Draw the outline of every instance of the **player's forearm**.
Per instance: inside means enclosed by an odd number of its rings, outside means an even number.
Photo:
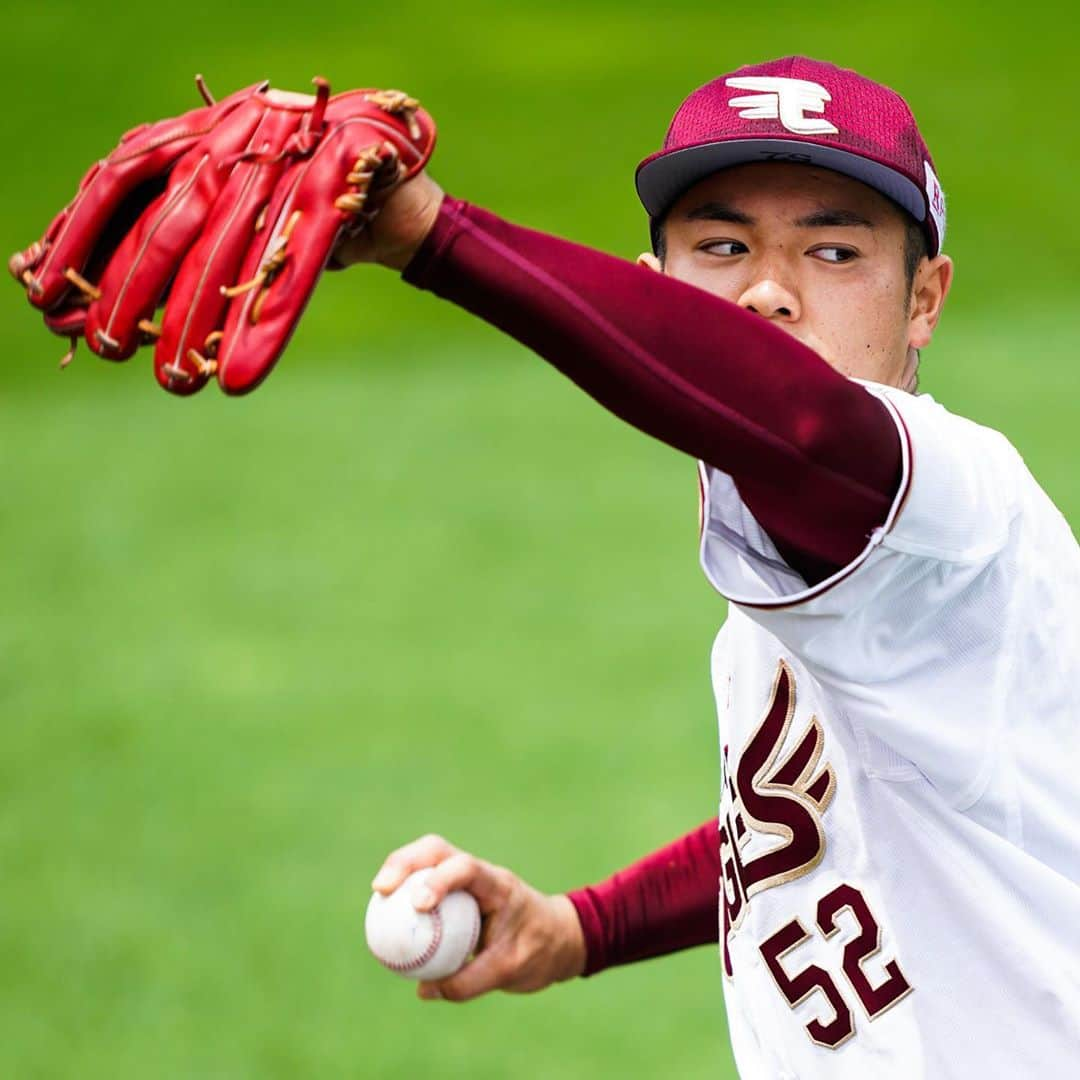
[[[690,833],[642,859],[603,882],[568,894],[576,909],[584,933],[587,956],[584,974],[589,975],[610,967],[718,941],[718,885],[720,874],[718,821],[714,818]]]
[[[733,475],[756,517],[779,544],[828,565],[841,566],[860,552],[870,532],[884,521],[899,480],[900,449],[896,431],[883,406],[861,388],[833,371],[820,357],[760,317],[695,288],[605,254],[511,224],[479,208],[447,198],[428,237],[405,271],[405,279],[469,309],[534,349],[614,413],[644,431]]]

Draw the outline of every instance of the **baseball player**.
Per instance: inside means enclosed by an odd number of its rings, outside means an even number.
[[[445,196],[425,172],[393,192],[372,226],[338,254],[342,262],[375,261],[403,271],[406,280],[465,307],[533,348],[618,416],[700,460],[702,569],[730,606],[711,658],[724,770],[720,816],[596,886],[545,897],[511,874],[429,835],[389,855],[373,884],[386,893],[417,867],[437,866],[417,907],[428,908],[456,887],[473,891],[487,917],[480,952],[457,976],[419,988],[422,997],[462,1001],[493,989],[520,991],[719,939],[731,1040],[741,1075],[757,1079],[1071,1076],[1080,1057],[1080,563],[1071,531],[1006,439],[915,393],[920,350],[929,345],[954,275],[944,244],[946,205],[932,160],[905,101],[889,89],[829,64],[793,57],[742,69],[696,90],[678,109],[661,150],[640,164],[636,186],[649,217],[654,248],[634,265],[503,221],[489,212]]]
[[[276,362],[324,266],[374,261],[476,314],[531,347],[619,417],[699,460],[702,568],[730,606],[711,658],[724,770],[719,816],[599,884],[553,897],[431,835],[391,854],[373,884],[389,893],[413,870],[433,865],[422,909],[458,887],[474,893],[486,918],[478,955],[454,977],[420,986],[422,997],[462,1001],[494,989],[523,991],[718,940],[734,1055],[746,1078],[1071,1077],[1080,1057],[1080,568],[1074,536],[1006,439],[915,393],[920,350],[929,345],[951,285],[953,265],[943,251],[947,209],[933,163],[906,103],[888,88],[827,64],[792,56],[725,75],[696,91],[677,109],[662,150],[640,164],[636,184],[651,224],[652,250],[633,264],[510,223],[443,193],[425,170],[436,135],[432,119],[401,91],[354,90],[332,97],[324,79],[312,98],[255,85],[217,102],[201,82],[207,107],[131,131],[94,167],[42,238],[8,264],[50,328],[115,361],[152,342],[157,382],[174,394],[193,394],[214,377],[229,394],[254,390]]]

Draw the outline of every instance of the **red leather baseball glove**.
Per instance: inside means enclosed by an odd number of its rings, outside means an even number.
[[[198,77],[207,107],[128,131],[113,152],[87,172],[73,201],[53,221],[42,240],[9,260],[10,269],[53,331],[71,338],[68,362],[81,335],[96,354],[111,360],[127,360],[141,344],[155,343],[155,373],[162,387],[181,396],[197,391],[215,374],[226,394],[248,393],[265,378],[284,349],[338,240],[363,228],[374,214],[368,198],[411,177],[425,165],[435,145],[435,124],[416,102],[399,91],[353,90],[331,97],[328,82],[316,78],[316,96],[275,91],[260,83],[215,103]],[[163,318],[155,323],[155,311],[165,303]]]

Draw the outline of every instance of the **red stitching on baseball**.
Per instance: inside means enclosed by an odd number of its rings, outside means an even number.
[[[466,960],[474,954],[478,941],[481,929],[481,918],[478,907],[473,909],[473,926],[470,938],[470,944],[466,954]]]
[[[417,970],[434,958],[442,939],[443,933],[443,924],[441,914],[437,906],[429,915],[433,922],[433,931],[432,938],[427,948],[418,956],[409,961],[401,962],[394,962],[379,957],[380,961],[389,969],[401,973]]]

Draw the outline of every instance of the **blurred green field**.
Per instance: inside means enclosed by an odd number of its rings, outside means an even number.
[[[525,350],[380,271],[359,271],[327,278],[277,373],[252,398],[173,400],[157,390],[142,361],[114,368],[83,353],[63,376],[52,370],[64,344],[45,335],[14,287],[0,295],[6,350],[0,373],[0,951],[0,1075],[18,1077],[464,1077],[730,1076],[718,962],[709,948],[557,988],[533,999],[499,997],[462,1007],[419,1004],[362,949],[361,920],[371,874],[388,848],[432,828],[554,890],[595,879],[713,814],[718,772],[706,655],[724,607],[696,570],[696,488],[692,463],[620,426]],[[958,282],[936,345],[924,357],[924,387],[954,408],[1007,431],[1071,521],[1080,513],[1075,467],[1078,218],[1068,209],[1080,148],[1062,133],[1075,63],[1069,34],[1054,32],[1054,6],[959,5],[922,17],[871,14],[864,5],[777,3],[745,13],[694,2],[669,12],[639,3],[403,5],[370,14],[336,2],[307,11],[243,2],[154,13],[127,1],[98,9],[46,2],[5,12],[8,167],[0,175],[0,236],[11,251],[36,237],[88,162],[137,121],[193,106],[192,73],[203,71],[219,94],[264,76],[296,89],[321,72],[340,88],[359,83],[403,85],[423,98],[442,124],[434,171],[448,189],[517,219],[631,256],[646,236],[629,177],[686,91],[737,63],[797,50],[851,64],[904,90],[920,117],[948,193]]]

